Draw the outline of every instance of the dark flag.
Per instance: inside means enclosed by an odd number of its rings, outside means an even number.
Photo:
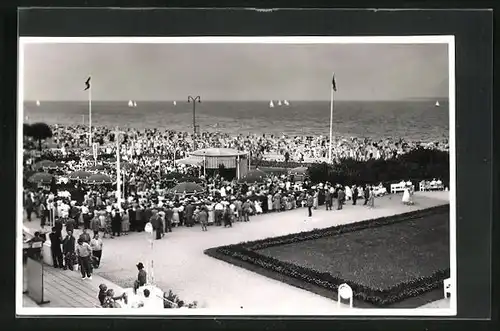
[[[91,86],[90,83],[91,77],[89,76],[87,80],[85,81],[86,89],[85,87],[84,91],[89,90]]]
[[[332,80],[332,85],[333,91],[335,91],[336,93],[337,90],[335,78],[335,75],[333,75]]]

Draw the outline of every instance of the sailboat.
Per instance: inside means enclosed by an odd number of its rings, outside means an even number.
[[[440,105],[439,101],[436,101],[435,106],[437,107],[441,106]]]
[[[176,106],[177,102],[176,104],[176,101],[173,101],[173,105]]]
[[[289,106],[289,102],[287,100],[283,100],[285,101],[283,102],[285,106]]]
[[[281,106],[282,105],[281,100],[278,100],[278,106]]]
[[[137,107],[137,104],[134,100],[133,107]]]
[[[270,109],[271,108],[274,108],[274,104],[272,100],[271,100],[269,104]]]
[[[40,101],[38,100],[36,100],[36,106],[40,106]]]
[[[134,105],[133,101],[131,100],[129,100],[128,105],[128,107],[133,107]]]

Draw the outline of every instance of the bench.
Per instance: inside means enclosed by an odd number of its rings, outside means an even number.
[[[443,184],[439,181],[437,182],[421,181],[419,184],[419,190],[422,191],[428,191],[443,190],[445,189]]]
[[[407,183],[405,182],[399,182],[401,183],[391,184],[390,186],[391,194],[402,192],[403,192],[406,187],[407,187]],[[411,185],[412,189],[414,189],[414,185],[413,184]]]

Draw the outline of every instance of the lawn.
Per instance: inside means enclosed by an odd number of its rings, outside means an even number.
[[[331,297],[341,283],[348,283],[353,289],[356,301],[368,303],[380,307],[389,306],[442,288],[442,280],[449,277],[449,205],[445,205],[409,213],[354,223],[318,230],[210,249],[204,252],[209,255],[265,275],[320,294]]]

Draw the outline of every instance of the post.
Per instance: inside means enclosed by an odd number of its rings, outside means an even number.
[[[333,120],[334,100],[334,89],[331,89],[330,110],[330,125],[329,144],[329,162],[331,163],[333,162],[332,155],[332,149],[333,129]]]
[[[154,282],[154,275],[153,271],[154,265],[153,259],[154,247],[154,231],[151,223],[149,221],[145,226],[144,231],[148,234],[151,250],[151,252],[150,267],[148,271],[149,279],[149,284],[153,284]]]
[[[203,159],[203,170],[205,181],[206,179],[206,156],[204,156]]]
[[[195,110],[196,104],[194,101],[193,103],[192,111],[193,115],[193,134],[197,135],[196,134],[196,117],[195,113],[196,114]]]
[[[240,177],[240,157],[241,156],[237,155],[236,164],[236,172],[237,178],[239,181]]]
[[[201,100],[200,96],[192,97],[193,96],[188,96],[188,102],[192,102],[193,104],[193,134],[196,135],[196,111],[195,106],[196,108],[196,102],[200,103],[201,101]]]
[[[123,172],[123,193],[122,191],[123,195],[123,201],[127,200],[126,199],[126,193],[125,178],[125,172]]]
[[[92,146],[92,92],[91,94],[92,87],[90,86],[88,90],[88,98],[89,116],[89,146]]]
[[[116,160],[117,174],[117,184],[116,182],[117,187],[117,191],[116,195],[119,211],[121,212],[122,209],[121,204],[121,197],[122,199],[121,192],[121,179],[120,158],[120,144],[119,140],[120,134],[118,130],[118,127],[116,127],[116,134],[115,132],[116,138],[115,136],[116,144],[116,154],[117,162]]]
[[[85,115],[82,115],[82,126],[86,125],[85,124]]]

